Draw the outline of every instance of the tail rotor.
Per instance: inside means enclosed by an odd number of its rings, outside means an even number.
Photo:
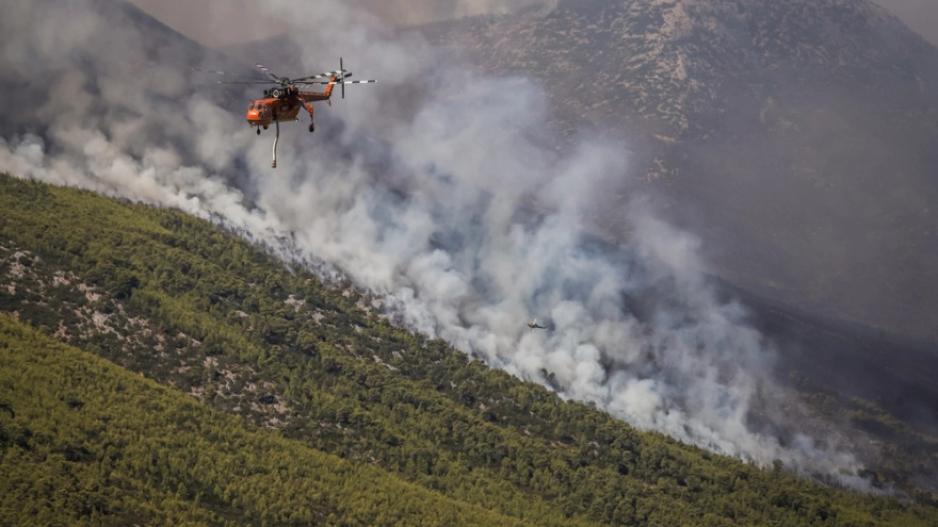
[[[341,97],[345,99],[345,85],[360,84],[373,84],[377,82],[376,80],[347,80],[354,76],[352,72],[344,69],[344,59],[340,56],[340,67],[338,70],[311,76],[294,79],[290,82],[300,85],[315,85],[340,86]],[[319,80],[325,77],[329,77],[329,80]]]
[[[349,80],[354,74],[344,68],[344,59],[340,56],[340,69],[329,74],[333,76],[333,80],[323,81],[314,81],[310,82],[305,79],[304,78],[302,84],[339,85],[340,87],[341,97],[345,99],[345,86],[355,84],[373,84],[377,82],[376,80]],[[308,78],[312,79],[313,77]]]

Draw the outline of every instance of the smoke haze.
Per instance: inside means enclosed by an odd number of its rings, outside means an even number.
[[[166,0],[130,0],[135,4],[176,29],[204,44],[217,47],[269,37],[284,31],[287,26],[275,18],[266,15],[258,2],[247,0],[226,0],[222,2]],[[351,3],[367,8],[387,22],[409,25],[483,14],[498,14],[526,8],[550,9],[558,0],[355,0]],[[873,0],[894,14],[933,44],[938,45],[938,3],[933,0]]]
[[[270,169],[270,133],[257,138],[237,114],[217,106],[185,73],[183,49],[164,48],[156,55],[133,30],[94,13],[92,0],[77,2],[19,2],[0,21],[4,42],[0,67],[6,77],[50,79],[50,94],[32,118],[45,125],[35,134],[18,131],[0,139],[0,169],[17,176],[86,188],[218,219],[272,245],[287,233],[302,256],[322,260],[381,298],[385,309],[398,321],[522,378],[553,387],[565,397],[590,402],[639,427],[764,465],[778,459],[802,471],[828,474],[861,487],[860,464],[830,436],[820,443],[782,415],[796,406],[769,377],[775,355],[748,325],[743,307],[719,300],[705,279],[695,238],[657,219],[651,206],[636,193],[624,199],[631,235],[623,247],[610,247],[590,239],[583,219],[608,179],[623,180],[629,173],[628,147],[617,137],[584,136],[570,150],[558,151],[548,126],[549,110],[542,88],[524,78],[480,78],[414,36],[399,37],[384,29],[373,15],[335,1],[309,11],[302,2],[278,0],[262,4],[269,17],[316,31],[296,40],[304,54],[301,74],[328,69],[340,52],[359,76],[380,79],[380,85],[353,90],[349,101],[318,109],[319,131],[311,137],[303,124],[282,126],[280,169]],[[548,324],[551,331],[531,332],[524,323],[534,317]],[[766,424],[751,423],[756,405]],[[422,92],[411,91],[412,80],[420,79]]]
[[[873,0],[877,3],[891,11],[910,27],[928,40],[934,45],[938,45],[938,3],[933,0]]]
[[[130,0],[135,4],[170,26],[205,45],[218,47],[271,37],[287,30],[288,25],[265,10],[263,3],[250,0],[226,0],[222,2],[163,0]],[[349,4],[370,12],[388,23],[404,25],[413,25],[468,16],[491,14],[502,14],[527,8],[550,9],[558,0],[349,0]],[[316,4],[316,11],[325,11],[329,6]]]

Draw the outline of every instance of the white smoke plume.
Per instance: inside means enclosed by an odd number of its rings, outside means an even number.
[[[354,4],[367,8],[385,20],[405,24],[416,24],[472,16],[505,14],[525,10],[535,10],[546,11],[556,6],[559,0],[357,0]]]
[[[183,50],[170,47],[154,53],[134,31],[99,15],[102,2],[14,2],[0,22],[3,41],[0,75],[47,79],[53,85],[43,105],[0,139],[0,170],[22,177],[86,188],[217,218],[267,241],[288,232],[304,255],[327,262],[379,296],[398,321],[520,377],[549,385],[568,398],[592,403],[637,426],[764,465],[777,459],[796,469],[835,476],[859,486],[858,462],[830,441],[820,443],[794,430],[780,436],[749,423],[756,400],[783,396],[768,378],[774,355],[747,322],[743,307],[720,300],[706,281],[695,238],[660,221],[637,195],[623,200],[629,219],[627,243],[617,248],[590,238],[586,220],[597,195],[629,176],[627,147],[612,137],[581,137],[574,148],[555,149],[548,123],[550,109],[542,88],[525,79],[479,77],[413,35],[402,37],[383,30],[373,18],[337,1],[310,11],[303,2],[280,0],[265,3],[272,15],[312,30],[298,33],[306,62],[284,76],[326,70],[341,52],[359,75],[381,79],[377,87],[357,87],[346,102],[317,108],[318,132],[310,136],[302,125],[283,127],[280,169],[270,169],[270,134],[257,138],[237,114],[216,106],[185,74]],[[550,331],[529,331],[525,322],[535,317],[549,324]]]

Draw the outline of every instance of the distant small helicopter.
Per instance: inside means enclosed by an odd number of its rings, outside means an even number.
[[[265,97],[251,100],[245,117],[250,126],[256,127],[258,136],[265,129],[274,124],[276,132],[272,153],[272,167],[277,168],[277,147],[279,140],[279,122],[297,121],[300,108],[307,110],[310,117],[309,132],[315,132],[313,101],[325,101],[330,102],[333,89],[336,85],[341,86],[342,99],[345,99],[345,86],[352,84],[374,84],[377,80],[367,80],[347,81],[353,73],[344,69],[344,60],[340,57],[340,69],[333,71],[292,79],[274,74],[263,64],[255,64],[270,80],[249,80],[219,81],[220,84],[240,84],[277,85],[263,91]],[[325,91],[319,92],[301,91],[298,86],[325,85]]]
[[[543,330],[549,329],[545,326],[543,326],[538,323],[537,319],[533,319],[527,323],[527,325],[530,329],[534,330],[538,329]]]

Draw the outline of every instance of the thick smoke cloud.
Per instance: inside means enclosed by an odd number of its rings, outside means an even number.
[[[590,237],[585,219],[607,180],[628,178],[628,148],[614,137],[581,137],[575,147],[558,150],[547,124],[550,110],[541,88],[524,78],[479,78],[415,37],[392,36],[368,17],[341,3],[313,12],[293,1],[266,2],[273,15],[319,31],[301,34],[305,71],[319,71],[341,52],[381,85],[356,90],[346,103],[318,110],[319,132],[309,137],[304,125],[283,127],[280,169],[270,169],[270,134],[257,139],[236,114],[215,105],[173,65],[187,63],[170,48],[155,57],[135,32],[96,15],[86,4],[20,3],[0,21],[5,41],[0,69],[26,78],[41,75],[53,82],[49,98],[32,118],[47,125],[37,134],[18,132],[0,140],[0,169],[22,177],[76,186],[181,209],[239,227],[256,239],[274,244],[286,233],[301,256],[322,260],[378,296],[393,319],[514,374],[553,387],[565,397],[590,402],[642,428],[658,430],[685,441],[767,465],[777,459],[804,471],[828,474],[857,485],[859,464],[830,438],[821,444],[790,426],[771,402],[786,397],[768,378],[774,355],[748,325],[743,307],[719,300],[704,278],[695,238],[660,221],[637,193],[620,205],[628,210],[630,237],[623,247],[612,247]],[[550,331],[530,331],[524,322],[536,317],[550,325]]]

